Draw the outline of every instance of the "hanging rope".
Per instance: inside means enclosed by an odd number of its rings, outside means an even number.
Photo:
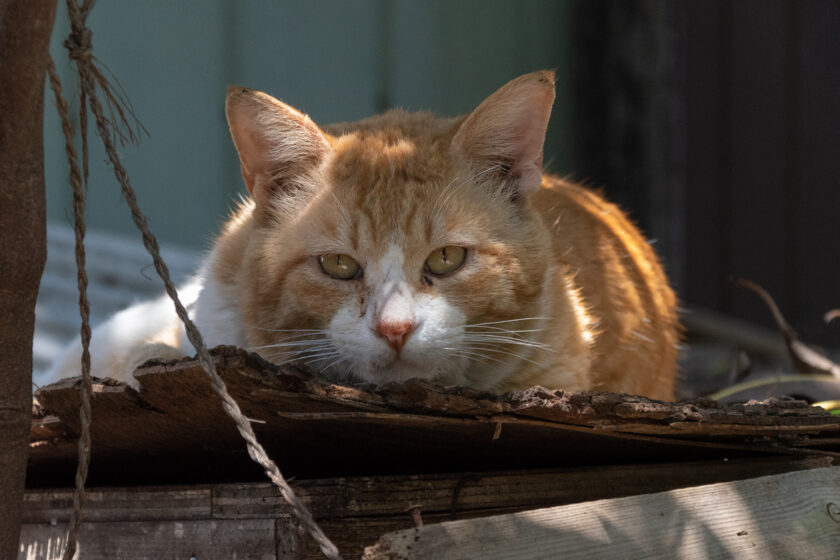
[[[247,447],[250,457],[263,467],[267,475],[279,489],[282,496],[292,507],[296,515],[319,545],[324,555],[331,560],[340,560],[338,549],[325,535],[306,507],[296,496],[277,466],[269,457],[258,441],[249,421],[242,413],[238,405],[228,392],[198,331],[180,300],[166,265],[160,255],[159,245],[148,227],[145,216],[140,209],[126,171],[121,162],[116,149],[116,140],[136,139],[126,116],[128,106],[111,88],[92,55],[91,32],[86,26],[86,19],[96,0],[66,0],[72,32],[64,44],[68,49],[70,59],[76,62],[81,87],[80,112],[85,178],[87,173],[86,112],[88,103],[95,118],[97,129],[136,226],[141,232],[144,246],[153,258],[154,266],[175,306],[178,317],[183,321],[188,338],[196,350],[199,360],[210,377],[212,386],[222,399],[223,408],[233,420]],[[79,248],[84,238],[84,191],[72,138],[68,106],[61,93],[60,81],[51,62],[48,71],[62,122],[70,170],[70,177],[74,192],[74,212],[76,216],[76,235],[83,351],[82,362],[82,390],[81,433],[79,443],[79,463],[77,471],[73,518],[63,559],[70,560],[75,552],[76,538],[85,497],[84,488],[89,458],[90,440],[90,359],[88,349],[90,337],[88,304],[85,296],[87,281],[84,269],[84,247]],[[97,96],[97,85],[105,97],[112,120],[107,119],[104,109]]]
[[[81,432],[78,444],[78,457],[73,504],[73,520],[69,531],[63,560],[71,560],[76,551],[76,536],[81,523],[81,512],[84,506],[86,496],[84,487],[88,471],[90,452],[91,383],[89,346],[91,335],[88,298],[86,293],[88,280],[85,269],[85,252],[84,241],[85,231],[84,214],[86,202],[86,194],[82,184],[82,176],[78,166],[78,158],[73,140],[73,132],[69,117],[69,108],[62,94],[61,85],[52,58],[48,56],[47,69],[51,88],[54,92],[65,138],[65,149],[70,167],[70,180],[73,191],[73,203],[75,238],[75,253],[77,268],[77,281],[79,293],[79,307],[81,319],[81,332],[82,352],[81,365],[82,379],[80,412]]]

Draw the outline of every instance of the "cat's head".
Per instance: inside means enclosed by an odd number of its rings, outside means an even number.
[[[226,110],[233,139],[240,156],[242,175],[254,202],[252,230],[237,281],[248,342],[271,362],[294,362],[328,374],[354,376],[377,384],[417,377],[490,388],[531,357],[549,305],[545,287],[553,265],[549,233],[532,205],[532,195],[541,187],[542,146],[554,96],[553,73],[539,72],[519,77],[498,90],[466,117],[442,120],[429,114],[394,111],[358,122],[320,128],[305,115],[266,94],[240,88],[229,89]]]

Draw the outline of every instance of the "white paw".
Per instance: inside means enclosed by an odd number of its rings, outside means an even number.
[[[142,365],[151,360],[175,360],[184,358],[185,354],[180,350],[164,343],[151,343],[145,345],[139,346],[128,353],[123,361],[122,367],[117,376],[120,381],[123,381],[136,390],[139,390],[139,384],[133,374]]]

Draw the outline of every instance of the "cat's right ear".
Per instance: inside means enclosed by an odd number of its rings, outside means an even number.
[[[240,158],[242,175],[248,190],[259,205],[269,203],[272,197],[293,181],[295,177],[319,164],[331,149],[326,136],[307,116],[288,105],[264,93],[240,87],[228,87],[225,110],[232,138]]]
[[[521,76],[511,81],[482,102],[460,125],[452,141],[452,147],[459,154],[466,157],[474,167],[474,173],[478,176],[495,177],[502,180],[511,194],[517,197],[534,192],[538,189],[542,181],[543,144],[555,94],[554,74],[550,71],[541,71]],[[487,175],[490,170],[495,172]]]

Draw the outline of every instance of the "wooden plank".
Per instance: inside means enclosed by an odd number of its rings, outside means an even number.
[[[85,560],[137,560],[178,558],[183,559],[241,558],[261,560],[274,560],[277,556],[275,537],[275,521],[271,519],[252,519],[248,520],[226,520],[114,522],[84,522],[78,534],[79,552],[76,557]],[[67,527],[44,524],[26,524],[22,527],[18,560],[59,560],[63,551]]]
[[[295,491],[317,517],[329,518],[398,516],[407,520],[406,509],[409,504],[420,504],[425,513],[443,513],[459,517],[475,512],[485,515],[496,510],[526,509],[649,492],[827,466],[832,463],[829,457],[780,457],[774,457],[679,463],[666,463],[526,471],[481,472],[392,476],[349,477],[292,481]],[[88,489],[85,516],[87,521],[148,521],[202,519],[244,519],[292,515],[291,511],[272,484],[261,482],[213,485],[99,488]],[[72,489],[29,490],[25,496],[23,519],[27,523],[66,523],[72,515]]]
[[[500,396],[460,387],[444,387],[418,380],[378,387],[370,385],[338,386],[294,369],[277,367],[241,350],[223,346],[215,350],[217,367],[246,416],[255,420],[256,435],[287,475],[308,478],[363,475],[505,470],[702,460],[813,449],[833,453],[840,447],[820,443],[840,436],[840,418],[800,401],[782,400],[720,406],[709,399],[669,404],[640,397],[607,393],[550,391],[539,387]],[[93,405],[91,484],[103,486],[213,483],[226,480],[258,480],[263,475],[247,456],[242,442],[198,362],[189,360],[150,365],[137,371],[141,392],[110,381],[96,382]],[[73,379],[41,389],[32,430],[28,479],[31,488],[72,485],[78,427],[78,392]],[[341,449],[341,461],[335,461],[334,449]]]
[[[85,521],[109,521],[176,520],[209,519],[212,515],[212,493],[209,487],[164,487],[91,488],[87,489],[84,516]],[[25,493],[23,520],[27,523],[48,523],[53,524],[67,522],[71,517],[73,505],[73,491],[64,490],[32,490]]]
[[[315,515],[324,517],[398,516],[407,519],[406,508],[412,504],[422,505],[423,512],[462,516],[471,514],[486,515],[494,510],[524,509],[584,501],[606,497],[615,497],[744,478],[801,469],[826,467],[831,464],[831,458],[811,457],[802,459],[774,458],[724,461],[595,467],[532,472],[526,471],[407,476],[361,477],[295,482],[295,490],[309,505]],[[251,517],[257,515],[290,515],[291,511],[271,485],[254,483],[239,485],[219,485],[213,491],[213,516],[219,518]]]
[[[832,463],[828,457],[796,458],[784,456],[738,460],[579,468],[554,470],[359,477],[292,481],[297,496],[306,503],[322,527],[347,558],[358,558],[365,547],[387,532],[414,527],[408,506],[419,505],[425,523],[474,518],[597,499],[624,496],[805,469],[824,468]],[[279,558],[323,558],[318,547],[299,526],[291,510],[271,484],[261,482],[177,487],[89,488],[84,520],[91,524],[107,523],[117,531],[135,531],[138,521],[168,527],[164,522],[275,520],[275,532]],[[70,519],[72,508],[72,490],[32,490],[25,495],[24,520],[36,533],[34,550],[46,550],[53,535],[52,528],[63,528]]]
[[[536,510],[507,515],[429,525],[387,534],[365,552],[365,560],[429,558],[440,560],[459,558],[508,559],[576,558],[622,559],[631,558],[836,558],[840,539],[840,468],[834,467],[644,495]]]

